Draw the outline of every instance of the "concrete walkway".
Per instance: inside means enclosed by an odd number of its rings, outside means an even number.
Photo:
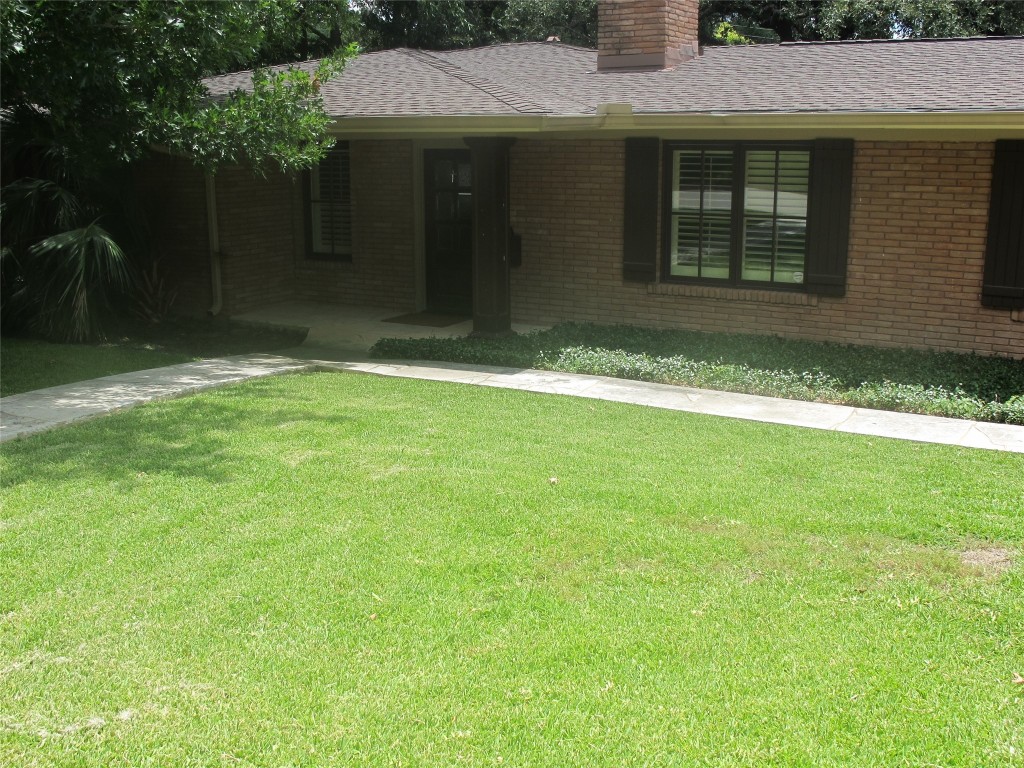
[[[152,401],[177,397],[258,377],[308,370],[313,366],[307,361],[271,355],[254,354],[207,360],[121,374],[33,391],[0,398],[0,442],[92,418]]]
[[[335,370],[514,389],[533,392],[584,397],[763,422],[925,442],[1024,453],[1024,426],[987,423],[737,394],[601,377],[510,368],[442,363],[313,360],[269,355],[247,355],[204,361],[118,375],[0,398],[0,441],[12,439],[155,400],[179,396],[248,379],[284,373],[317,370]]]

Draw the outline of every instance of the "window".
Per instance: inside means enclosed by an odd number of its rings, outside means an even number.
[[[666,148],[668,195],[667,230],[665,277],[737,284],[753,284],[795,288],[803,285],[807,250],[808,192],[811,166],[811,147],[806,144],[697,144],[667,143]]]
[[[338,142],[318,166],[309,171],[307,189],[307,227],[310,258],[347,260],[352,256],[352,209],[349,149],[346,142]]]

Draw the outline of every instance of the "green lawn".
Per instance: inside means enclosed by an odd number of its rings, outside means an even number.
[[[860,437],[521,392],[323,372],[269,379],[135,410],[4,445],[0,459],[0,764],[41,766],[618,765],[1011,766],[1024,756],[1024,658],[1024,568],[1024,456]]]
[[[52,343],[36,339],[4,338],[0,341],[0,395],[5,396],[47,387],[132,371],[177,364],[196,359],[192,355],[140,345],[120,345],[108,344],[96,345]]]
[[[0,341],[0,396],[127,372],[181,363],[204,358],[255,352],[269,352],[300,344],[305,334],[301,332],[236,324],[219,319],[182,319],[156,325],[122,322],[114,327],[107,342],[99,344],[59,344],[31,338],[5,337]]]

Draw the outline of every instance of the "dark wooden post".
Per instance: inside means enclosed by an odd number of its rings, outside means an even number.
[[[463,139],[471,151],[473,173],[473,335],[501,335],[511,333],[509,189],[508,150],[516,139],[506,137],[470,137]]]

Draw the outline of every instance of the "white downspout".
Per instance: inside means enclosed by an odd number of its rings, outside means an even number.
[[[223,304],[221,276],[221,259],[216,197],[215,179],[212,173],[205,173],[206,203],[208,223],[212,304],[207,314],[215,316],[221,312]]]

